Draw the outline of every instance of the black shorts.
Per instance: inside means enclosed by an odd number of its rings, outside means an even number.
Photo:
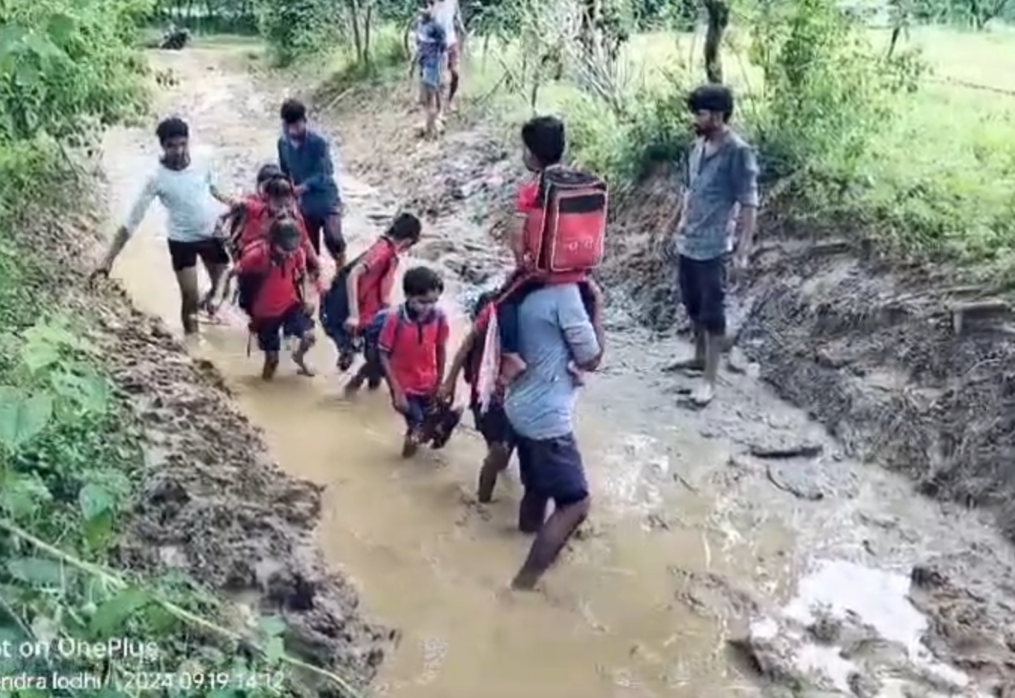
[[[538,497],[547,501],[551,500],[559,507],[575,504],[588,498],[589,494],[582,458],[573,434],[565,436],[538,440],[530,439],[516,435],[515,440],[518,455],[521,479],[527,495]]]
[[[264,352],[276,353],[281,350],[283,338],[297,337],[302,338],[313,331],[314,321],[301,306],[295,306],[280,317],[260,320],[256,323],[256,332],[259,349]]]
[[[470,408],[473,415],[475,427],[483,437],[485,442],[488,447],[499,444],[509,447],[513,444],[513,434],[508,420],[502,406],[498,403],[492,403],[486,413],[482,413],[479,404],[473,404]]]
[[[715,335],[724,335],[726,330],[725,313],[726,255],[707,260],[696,260],[679,254],[678,261],[678,281],[681,298],[691,322],[701,326],[708,332]]]
[[[178,272],[196,266],[197,260],[200,257],[205,266],[226,266],[231,262],[224,240],[217,238],[209,238],[202,240],[187,242],[168,240],[168,246],[174,271]]]
[[[323,217],[302,214],[305,225],[312,245],[316,253],[320,256],[322,239],[326,250],[335,258],[343,254],[346,246],[340,227],[341,220],[338,211]],[[328,230],[329,224],[332,230],[329,234]]]

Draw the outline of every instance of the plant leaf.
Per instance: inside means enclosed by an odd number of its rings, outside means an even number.
[[[16,451],[42,431],[52,415],[53,405],[51,396],[43,393],[31,396],[27,396],[16,389],[8,387],[0,387],[0,443],[12,452]]]
[[[136,588],[127,588],[99,606],[92,618],[88,628],[99,637],[108,637],[115,631],[119,630],[126,619],[134,615],[151,602],[151,598],[146,592]]]
[[[11,576],[24,582],[49,587],[62,587],[66,578],[71,576],[72,570],[64,568],[61,564],[47,558],[21,557],[6,561],[6,567]]]

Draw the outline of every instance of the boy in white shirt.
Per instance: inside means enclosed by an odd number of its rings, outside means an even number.
[[[181,294],[181,318],[185,334],[197,332],[197,314],[202,305],[198,284],[196,264],[199,257],[211,279],[211,288],[215,289],[228,268],[230,261],[223,239],[215,234],[223,205],[233,207],[238,204],[218,191],[209,169],[191,161],[189,149],[189,126],[181,118],[171,117],[160,122],[156,131],[163,153],[155,172],[149,176],[131,209],[126,221],[118,230],[105,257],[92,273],[91,278],[108,275],[115,260],[142,222],[153,200],[157,198],[166,209],[168,247]]]

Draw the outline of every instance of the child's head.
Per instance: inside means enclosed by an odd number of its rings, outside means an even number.
[[[301,241],[301,234],[299,226],[294,218],[286,216],[280,216],[274,220],[269,228],[267,239],[273,251],[285,255],[290,254],[299,249]]]
[[[529,171],[538,172],[561,162],[566,145],[565,128],[561,120],[552,116],[535,117],[524,124],[521,130],[521,137],[523,145],[523,160]]]
[[[157,126],[156,134],[163,152],[162,162],[167,167],[173,169],[182,169],[189,164],[189,126],[183,119],[176,117],[171,117],[161,121]]]
[[[261,192],[269,211],[273,214],[277,215],[291,209],[295,199],[293,190],[290,182],[282,178],[269,179],[261,188]]]
[[[430,314],[435,308],[444,289],[443,281],[438,273],[428,267],[418,266],[407,270],[403,277],[403,290],[407,305],[412,312],[418,316],[425,316]]]
[[[406,250],[414,245],[419,241],[421,234],[421,222],[416,216],[410,213],[403,213],[397,216],[385,233],[386,237],[395,243],[400,251]]]
[[[273,180],[280,179],[285,179],[285,175],[278,165],[269,163],[262,166],[258,171],[256,179],[256,187],[259,194],[264,195],[264,189],[267,183]]]

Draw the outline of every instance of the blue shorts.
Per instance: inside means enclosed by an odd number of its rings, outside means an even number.
[[[479,431],[488,447],[498,444],[509,446],[513,443],[513,434],[509,422],[501,404],[494,402],[489,407],[486,413],[482,413],[478,404],[472,404],[471,409],[474,420],[475,428]]]
[[[554,438],[539,440],[529,439],[516,434],[515,439],[522,483],[527,493],[547,501],[552,500],[557,507],[569,506],[587,499],[589,495],[582,459],[573,434]]]
[[[440,63],[423,64],[421,68],[421,81],[423,86],[433,88],[440,88],[442,80],[442,67]]]
[[[257,337],[260,350],[266,352],[280,352],[282,337],[302,337],[313,330],[315,323],[300,306],[295,306],[279,318],[257,320]]]
[[[408,431],[421,429],[425,423],[431,397],[424,395],[406,395],[406,400],[408,407],[407,413],[403,415]]]

